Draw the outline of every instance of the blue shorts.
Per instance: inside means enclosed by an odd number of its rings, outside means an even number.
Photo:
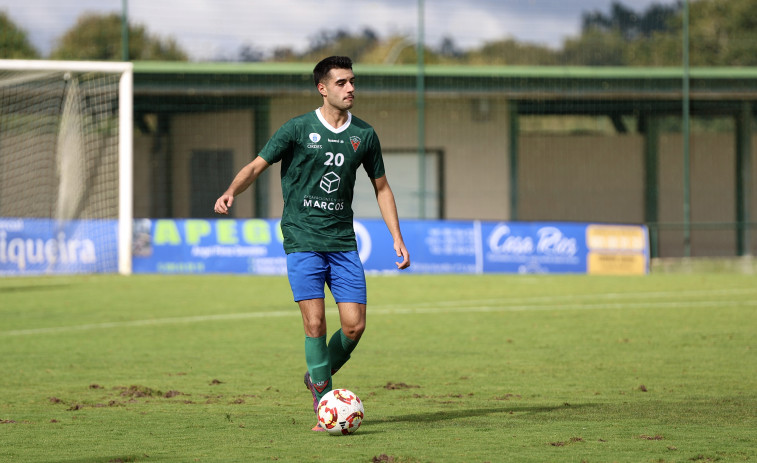
[[[295,303],[303,300],[325,298],[324,284],[328,285],[336,303],[347,302],[366,304],[367,300],[366,284],[364,270],[357,251],[349,251],[347,252],[296,252],[287,254],[287,272]]]

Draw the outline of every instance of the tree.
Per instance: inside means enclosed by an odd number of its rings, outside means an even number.
[[[355,61],[362,62],[362,57],[369,52],[379,44],[379,37],[371,28],[366,28],[357,34],[353,34],[348,31],[340,29],[332,31],[330,30],[323,30],[311,38],[308,49],[301,55],[301,59],[305,61],[318,61],[324,57],[332,55],[342,55],[349,56]]]
[[[67,60],[95,60],[118,61],[122,59],[121,16],[115,13],[106,15],[86,14],[80,17],[75,25],[65,33],[59,41],[59,45],[51,54],[51,58]],[[130,60],[151,60],[182,61],[187,60],[187,55],[177,44],[173,39],[163,39],[149,34],[144,26],[138,25],[129,25],[129,44],[128,51]]]
[[[503,40],[487,43],[479,49],[471,51],[466,54],[466,61],[471,64],[482,65],[488,64],[501,65],[552,65],[557,64],[555,52],[544,46],[518,42],[512,38]]]
[[[597,30],[592,30],[583,33],[580,37],[573,39],[569,39],[565,41],[562,53],[561,62],[566,65],[597,66],[621,66],[626,64],[625,51],[628,47],[628,41],[624,39],[619,31],[605,32]]]
[[[454,61],[460,59],[464,54],[456,45],[453,38],[449,36],[444,36],[441,41],[439,47],[437,51],[440,56],[447,59]]]
[[[757,65],[757,3],[753,0],[705,0],[691,3],[690,22],[690,53],[692,65],[739,66],[752,66]]]
[[[562,54],[562,60],[565,64],[599,66],[644,65],[672,65],[680,61],[680,45],[676,48],[676,41],[671,39],[676,33],[680,44],[680,26],[682,5],[680,1],[672,5],[651,4],[645,11],[637,12],[616,1],[612,3],[609,15],[597,11],[584,13],[582,21],[582,33],[578,38],[566,40]]]
[[[253,45],[249,44],[245,44],[240,47],[238,54],[238,60],[242,62],[260,62],[264,60],[264,52],[257,47]]]
[[[652,4],[643,12],[637,12],[616,1],[611,4],[611,11],[607,16],[599,11],[584,13],[582,20],[582,29],[584,33],[595,31],[619,33],[625,40],[632,40],[649,36],[656,32],[671,30],[672,22],[681,10],[682,6],[680,1],[673,5]]]
[[[15,25],[5,12],[0,11],[0,58],[7,59],[32,59],[39,58],[39,52],[31,45],[26,32]]]
[[[699,0],[690,3],[689,39],[690,65],[695,66],[757,66],[757,0]],[[680,66],[682,57],[682,16],[679,10],[675,16],[667,21],[667,29],[654,32],[646,39],[631,41],[626,52],[626,64],[648,66],[653,65]]]

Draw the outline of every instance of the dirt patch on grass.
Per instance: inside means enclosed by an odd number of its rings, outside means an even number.
[[[496,396],[495,395],[494,400],[502,401],[506,401],[514,398],[518,399],[522,398],[522,396],[518,394],[514,394],[508,393],[503,396]]]
[[[410,389],[415,388],[420,388],[420,386],[416,385],[410,385],[403,382],[396,383],[394,382],[388,382],[384,387],[385,389],[390,390]]]
[[[107,393],[95,400],[83,398],[64,400],[57,397],[49,397],[48,400],[51,404],[67,406],[67,411],[75,411],[88,408],[122,407],[140,403],[148,403],[152,400],[161,401],[165,399],[174,399],[169,401],[175,403],[189,405],[200,403],[210,404],[228,400],[230,404],[243,405],[252,399],[259,399],[260,395],[250,394],[241,394],[230,397],[220,394],[198,395],[199,402],[191,399],[192,395],[173,389],[165,391],[142,385],[116,386],[110,389],[98,384],[88,385],[88,390],[103,390]],[[178,397],[185,397],[182,399],[175,399]]]
[[[118,394],[122,397],[138,398],[151,397],[163,397],[163,393],[159,390],[153,389],[146,386],[138,385],[132,385],[127,387],[121,386],[116,387],[113,389],[122,391]]]
[[[84,408],[98,408],[124,406],[131,403],[135,403],[142,399],[158,398],[169,399],[179,396],[185,396],[183,392],[176,390],[170,390],[166,392],[156,389],[141,385],[133,385],[129,386],[117,386],[112,388],[112,393],[111,397],[100,397],[101,402],[92,403],[86,400],[73,400],[65,401],[57,397],[49,397],[48,400],[51,404],[60,404],[68,406],[67,411],[73,411],[80,410]],[[90,384],[87,389],[94,390],[106,390],[104,386],[97,384]]]
[[[551,442],[550,445],[553,446],[558,447],[562,447],[580,442],[584,442],[584,439],[580,437],[572,437],[567,441],[563,441]]]

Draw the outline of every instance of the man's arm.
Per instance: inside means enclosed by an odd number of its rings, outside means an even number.
[[[381,214],[383,219],[393,238],[394,244],[394,248],[398,257],[402,258],[402,262],[396,262],[398,269],[404,269],[410,267],[410,259],[408,250],[406,248],[401,232],[396,205],[393,193],[385,175],[377,179],[371,179],[374,189]]]
[[[214,209],[216,213],[228,215],[228,210],[232,205],[235,196],[245,191],[269,165],[262,157],[258,156],[252,161],[240,170],[229,187],[223,195],[217,199]]]

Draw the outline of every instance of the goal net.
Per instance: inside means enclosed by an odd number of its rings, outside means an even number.
[[[0,274],[24,274],[117,272],[131,274],[132,183],[132,64],[114,63],[0,60]]]

